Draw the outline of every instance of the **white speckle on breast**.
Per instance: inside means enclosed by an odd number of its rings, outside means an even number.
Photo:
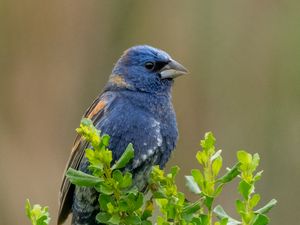
[[[139,166],[140,162],[139,158],[138,160],[137,158],[133,163],[133,168],[135,168]]]
[[[157,120],[153,119],[152,122],[152,127],[155,128],[155,132],[157,136],[157,145],[160,146],[162,145],[162,139],[160,127],[160,124]]]
[[[147,155],[145,154],[142,155],[142,159],[144,162],[147,158]]]
[[[154,119],[152,119],[152,127],[160,127],[160,125],[158,121]]]
[[[158,121],[153,118],[150,118],[151,134],[154,135],[147,140],[148,141],[142,142],[142,146],[149,146],[148,147],[149,149],[146,147],[144,149],[141,153],[137,155],[137,157],[134,161],[132,167],[135,168],[140,167],[142,164],[147,162],[147,164],[149,163],[156,162],[157,160],[157,150],[162,146],[163,140],[161,133],[160,124]]]
[[[163,145],[162,144],[162,138],[160,133],[157,139],[158,145],[159,146]]]
[[[153,149],[148,150],[148,154],[147,152],[148,156],[154,155],[152,154],[154,153]]]

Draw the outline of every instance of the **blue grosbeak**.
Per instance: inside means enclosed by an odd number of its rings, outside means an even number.
[[[187,73],[187,70],[180,64],[171,58],[166,52],[149,46],[144,45],[142,46],[135,46],[125,51],[114,67],[108,82],[103,91],[96,99],[83,116],[89,118],[93,121],[95,127],[103,133],[110,135],[110,148],[113,153],[113,159],[116,160],[120,157],[129,143],[133,144],[135,151],[135,156],[132,163],[126,167],[133,175],[134,184],[141,190],[145,187],[147,179],[153,165],[158,165],[162,168],[164,167],[176,145],[178,134],[176,119],[171,100],[171,89],[174,78]],[[97,194],[94,189],[85,187],[75,187],[64,176],[60,192],[60,207],[59,211],[58,224],[62,224],[71,211],[73,214],[72,225],[96,224],[95,216],[99,210],[97,200]],[[85,150],[89,144],[78,135],[76,139],[67,165],[67,169],[71,167],[88,173],[88,164],[87,160],[84,156]]]

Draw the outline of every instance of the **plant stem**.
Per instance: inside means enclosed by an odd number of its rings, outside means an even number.
[[[208,211],[208,217],[209,225],[212,225],[212,211],[210,208]]]

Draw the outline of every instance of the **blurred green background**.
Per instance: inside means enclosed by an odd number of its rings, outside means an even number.
[[[262,204],[275,197],[280,203],[271,213],[271,225],[296,224],[300,221],[300,201],[297,193],[300,189],[300,150],[300,0],[282,1],[278,0],[176,1],[118,1],[82,0],[46,1],[30,0],[24,1],[0,0],[0,183],[0,221],[1,225],[29,224],[24,215],[24,204],[27,197],[33,202],[49,206],[55,224],[58,205],[58,192],[62,175],[80,119],[83,113],[103,87],[111,71],[113,64],[125,49],[136,44],[149,44],[165,50],[189,69],[190,75],[177,79],[173,92],[180,133],[179,145],[167,167],[176,164],[182,168],[179,183],[185,191],[183,175],[189,173],[190,169],[197,166],[194,156],[199,147],[199,141],[206,131],[213,131],[217,139],[217,146],[223,149],[224,165],[230,166],[234,162],[236,150],[243,149],[260,154],[262,160],[260,168],[264,169],[263,179],[258,183],[257,192],[262,193]],[[225,189],[220,201],[228,212],[234,213],[235,185]]]

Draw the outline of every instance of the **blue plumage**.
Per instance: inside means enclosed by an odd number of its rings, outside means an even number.
[[[126,167],[131,171],[134,177],[134,184],[140,189],[144,189],[148,175],[152,165],[160,165],[161,168],[164,167],[176,145],[178,134],[175,113],[171,101],[171,89],[174,78],[187,72],[184,67],[172,59],[168,54],[161,50],[148,46],[136,46],[126,50],[116,64],[113,70],[109,80],[103,91],[87,111],[84,116],[93,120],[95,126],[104,133],[111,135],[110,146],[115,161],[122,155],[128,143],[133,143],[135,151],[135,157],[131,164]],[[97,205],[97,196],[95,191],[90,188],[76,187],[70,184],[65,178],[61,188],[61,203],[58,223],[62,223],[71,210],[73,214],[72,225],[95,224],[95,216],[98,210]],[[77,168],[83,171],[87,172],[88,163],[84,157],[84,150],[88,145],[77,136],[67,167]]]

